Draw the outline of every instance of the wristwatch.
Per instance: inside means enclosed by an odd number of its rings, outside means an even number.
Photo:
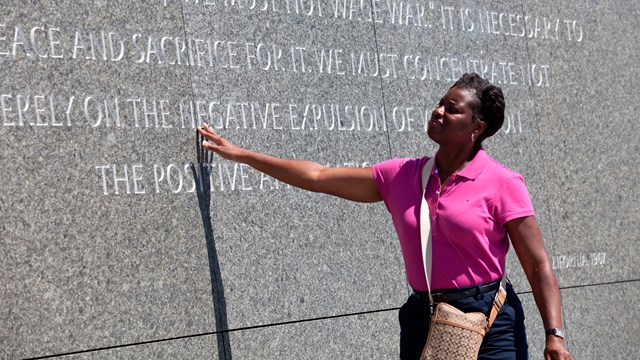
[[[545,331],[545,334],[547,337],[552,335],[558,337],[562,339],[566,338],[565,337],[564,331],[562,329],[554,328]]]

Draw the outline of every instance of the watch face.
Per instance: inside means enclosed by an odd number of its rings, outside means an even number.
[[[563,331],[560,329],[555,328],[546,331],[546,335],[549,336],[551,335],[559,337],[563,339],[564,339],[565,336]]]

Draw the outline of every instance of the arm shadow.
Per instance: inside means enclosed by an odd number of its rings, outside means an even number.
[[[210,181],[211,167],[210,165],[213,155],[205,150],[202,146],[203,137],[196,131],[197,164],[190,163],[190,166],[196,186],[197,198],[203,226],[208,255],[209,268],[211,283],[212,300],[214,309],[218,358],[228,360],[232,360],[231,348],[229,338],[227,315],[226,303],[222,278],[221,279],[220,267],[213,229],[211,214],[211,186]]]

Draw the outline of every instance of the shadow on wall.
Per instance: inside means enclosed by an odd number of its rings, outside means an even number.
[[[191,170],[196,181],[197,198],[202,220],[208,255],[211,284],[212,299],[215,316],[218,358],[228,360],[232,359],[231,349],[229,339],[226,304],[223,285],[213,231],[211,215],[211,193],[209,177],[211,169],[209,165],[213,155],[205,150],[202,146],[203,139],[200,134],[196,132],[197,165],[190,164]]]

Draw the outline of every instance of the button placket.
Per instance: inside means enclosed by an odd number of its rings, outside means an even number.
[[[438,188],[435,193],[434,220],[438,218],[439,214],[439,205],[441,192],[440,189],[440,184],[437,185],[439,185]],[[438,182],[439,184],[439,180],[438,178]]]

